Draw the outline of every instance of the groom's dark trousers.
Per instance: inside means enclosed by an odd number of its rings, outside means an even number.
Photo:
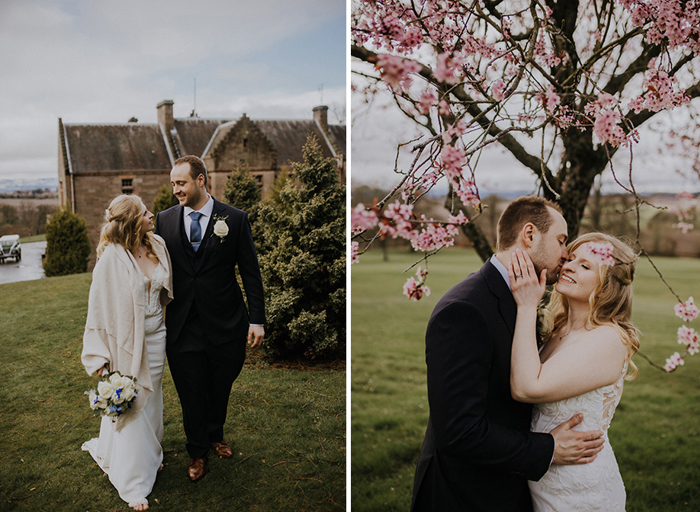
[[[554,450],[554,441],[552,435],[529,432],[532,406],[512,400],[510,389],[510,365],[512,340],[517,310],[514,299],[503,277],[489,260],[479,270],[455,286],[438,302],[429,321],[426,336],[426,355],[430,416],[415,475],[412,506],[412,512],[438,511],[482,511],[486,512],[531,511],[532,506],[526,479],[538,480],[547,472]]]
[[[184,428],[187,438],[187,450],[191,458],[204,458],[209,450],[210,442],[221,442],[231,388],[243,365],[249,323],[265,324],[262,280],[248,220],[246,213],[214,199],[214,208],[198,251],[194,251],[185,234],[183,208],[178,205],[158,214],[156,221],[156,233],[165,239],[172,263],[174,300],[166,307],[167,344],[166,349],[169,365],[182,407]],[[222,239],[212,233],[217,218],[225,218],[229,233]],[[247,309],[236,276],[236,266],[240,274],[248,304]]]

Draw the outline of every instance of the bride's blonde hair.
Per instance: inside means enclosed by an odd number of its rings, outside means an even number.
[[[146,246],[149,255],[155,255],[153,248],[154,238],[152,232],[140,233],[141,225],[145,206],[139,196],[133,195],[120,195],[112,200],[104,216],[105,223],[101,229],[100,238],[97,249],[98,260],[107,246],[112,243],[121,245],[128,251],[134,252],[142,245]]]
[[[604,264],[599,265],[599,284],[592,292],[589,298],[590,309],[586,325],[593,327],[611,325],[617,329],[628,353],[627,359],[631,371],[628,375],[628,380],[634,379],[639,371],[630,358],[639,350],[639,335],[631,320],[633,291],[632,282],[634,278],[636,255],[629,244],[608,234],[595,232],[582,235],[575,240],[566,248],[570,254],[583,245],[589,243],[609,243],[613,247],[612,256],[616,263],[612,266]],[[543,339],[548,342],[549,336],[567,323],[569,312],[568,298],[558,293],[555,288],[552,292],[550,302],[547,308],[552,316]]]

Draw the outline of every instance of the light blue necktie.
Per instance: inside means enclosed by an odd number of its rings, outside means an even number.
[[[203,214],[199,212],[194,211],[189,214],[191,218],[190,233],[190,241],[194,250],[197,251],[199,248],[201,240],[201,226],[199,220],[202,215]]]

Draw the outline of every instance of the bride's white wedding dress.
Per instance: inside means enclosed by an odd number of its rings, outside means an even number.
[[[615,410],[621,398],[624,378],[627,369],[626,365],[616,383],[583,394],[579,396],[552,403],[536,404],[533,410],[531,430],[538,432],[548,432],[578,413],[583,413],[584,419],[574,430],[585,431],[600,430],[604,432],[605,443],[603,449],[592,463],[580,465],[552,465],[546,474],[537,482],[528,481],[535,512],[594,511],[624,512],[626,495],[623,483],[607,432]]]
[[[163,459],[161,444],[163,433],[163,414],[162,379],[165,362],[166,331],[160,297],[163,286],[164,269],[159,263],[150,282],[150,294],[148,277],[144,276],[144,285],[148,299],[145,318],[145,341],[147,346],[153,391],[140,415],[117,432],[113,429],[111,418],[105,416],[101,420],[99,438],[93,438],[82,445],[83,450],[88,451],[107,475],[122,499],[132,507],[139,504],[148,504],[146,498],[151,492]]]

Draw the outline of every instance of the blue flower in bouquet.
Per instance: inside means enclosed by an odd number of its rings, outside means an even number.
[[[97,389],[93,389],[85,392],[89,397],[90,408],[95,412],[95,415],[116,417],[130,409],[137,396],[136,384],[136,379],[128,376],[122,376],[117,372],[103,375],[102,380],[98,382]]]

